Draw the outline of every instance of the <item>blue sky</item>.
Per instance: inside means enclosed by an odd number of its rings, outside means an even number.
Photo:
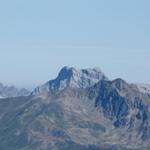
[[[119,0],[77,0],[73,1],[69,0],[13,0],[6,0],[4,1],[0,1],[0,67],[1,71],[0,76],[0,81],[6,84],[13,84],[20,87],[22,86],[31,88],[48,80],[55,77],[60,69],[62,67],[66,65],[73,66],[80,68],[99,67],[105,72],[110,79],[121,77],[130,82],[141,82],[150,83],[150,8],[149,10],[150,0],[127,0],[123,1]]]

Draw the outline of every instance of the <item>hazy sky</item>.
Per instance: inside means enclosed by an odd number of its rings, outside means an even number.
[[[96,67],[100,67],[110,79],[121,77],[130,82],[144,82],[150,84],[150,4],[150,0],[71,0],[1,0],[0,3],[0,82],[7,84],[12,84],[21,87],[31,88],[46,81],[55,77],[60,69],[61,68],[66,65],[82,68]]]

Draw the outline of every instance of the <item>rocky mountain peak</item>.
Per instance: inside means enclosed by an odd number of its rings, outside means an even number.
[[[41,86],[37,87],[33,93],[36,94],[48,92],[51,90],[56,90],[54,91],[61,90],[62,90],[66,88],[66,87],[79,88],[87,88],[92,86],[97,83],[101,80],[108,80],[108,79],[104,74],[99,68],[95,68],[81,69],[77,69],[72,67],[64,66],[60,71],[56,79],[48,81],[48,82]]]

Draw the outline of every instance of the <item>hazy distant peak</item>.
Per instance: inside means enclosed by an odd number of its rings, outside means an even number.
[[[19,89],[14,86],[6,86],[1,83],[0,84],[0,98],[5,98],[14,97],[23,96],[27,96],[31,93],[26,89],[25,88]]]

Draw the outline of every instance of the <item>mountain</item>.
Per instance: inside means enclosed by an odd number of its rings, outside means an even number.
[[[0,98],[16,97],[21,96],[27,96],[31,93],[29,91],[24,88],[20,89],[15,88],[17,87],[11,86],[4,86],[1,82],[0,84]]]
[[[38,95],[36,94],[46,93],[50,91],[60,91],[66,88],[66,87],[79,88],[87,88],[92,86],[96,83],[101,80],[108,80],[108,79],[104,74],[99,68],[87,69],[77,69],[72,67],[68,67],[66,66],[62,68],[58,75],[56,79],[52,80],[49,81],[45,83],[45,84],[38,87],[37,87],[33,93],[33,94]]]
[[[0,99],[0,149],[5,150],[142,150],[150,150],[150,97],[149,93],[141,92],[136,84],[131,84],[119,78],[114,80],[110,80],[98,69],[79,69],[64,67],[60,72],[58,76],[55,80],[51,80],[35,89],[35,90],[30,96]]]

